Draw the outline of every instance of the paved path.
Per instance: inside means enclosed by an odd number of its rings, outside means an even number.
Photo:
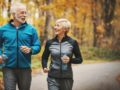
[[[111,62],[107,63],[93,64],[85,64],[77,65],[73,65],[74,77],[74,83],[73,90],[120,90],[120,84],[116,79],[117,77],[120,73],[120,62]],[[34,75],[33,78],[32,83],[31,90],[47,90],[47,84],[46,79],[47,75],[45,74],[36,74],[38,75]]]

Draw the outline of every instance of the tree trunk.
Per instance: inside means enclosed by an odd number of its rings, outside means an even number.
[[[105,26],[105,31],[106,29],[105,36],[110,37],[108,36],[114,35],[114,33],[112,29],[112,26],[111,21],[113,20],[114,16],[115,9],[116,1],[116,0],[104,0],[103,5],[103,19]]]
[[[97,29],[97,21],[98,23],[97,19],[98,19],[97,15],[96,6],[97,0],[92,0],[92,16],[93,28],[93,46],[96,47],[97,47],[97,31],[96,33]]]
[[[51,14],[50,10],[48,10],[47,9],[46,14],[45,26],[44,31],[44,40],[45,42],[48,38],[48,31],[50,28],[50,26]],[[51,0],[46,0],[46,5],[49,5],[51,2]]]
[[[113,28],[112,21],[114,17],[115,12],[116,0],[102,0],[100,1],[101,3],[101,7],[104,7],[102,9],[102,13],[101,13],[104,24],[105,33],[104,34],[104,40],[106,44],[105,46],[109,48],[112,48],[112,45],[114,41],[112,38],[114,38],[114,32]]]
[[[8,18],[10,18],[10,9],[12,0],[8,0]]]

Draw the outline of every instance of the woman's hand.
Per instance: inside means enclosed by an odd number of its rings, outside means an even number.
[[[44,73],[48,73],[49,69],[47,68],[45,68],[43,69]]]
[[[67,55],[63,55],[65,56],[61,57],[63,63],[67,64],[68,62],[69,64],[70,59]]]

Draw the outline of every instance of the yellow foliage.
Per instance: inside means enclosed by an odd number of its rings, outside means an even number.
[[[40,6],[40,9],[44,11],[52,10],[54,8],[53,4],[48,4],[50,5],[44,5]]]
[[[98,25],[97,28],[97,33],[102,34],[105,32],[103,25]]]

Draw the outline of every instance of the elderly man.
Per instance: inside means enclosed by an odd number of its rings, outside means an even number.
[[[16,90],[16,84],[18,84],[18,86],[19,90],[30,90],[31,80],[31,55],[39,53],[40,49],[40,41],[37,34],[36,29],[31,25],[26,22],[26,18],[27,14],[26,6],[24,4],[20,3],[16,3],[12,5],[11,9],[11,13],[13,17],[13,20],[12,20],[5,25],[0,28],[0,63],[3,64],[4,62],[3,72],[4,86],[5,90]]]

